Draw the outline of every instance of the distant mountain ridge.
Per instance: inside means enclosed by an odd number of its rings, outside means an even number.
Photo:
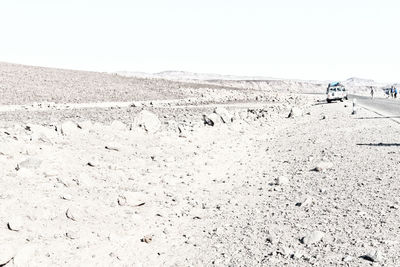
[[[171,70],[167,70],[169,71],[164,71],[156,73],[135,72],[123,71],[117,71],[115,74],[128,77],[154,78],[164,79],[179,80],[197,80],[201,81],[216,80],[281,80],[275,78],[260,76],[225,75],[221,74],[205,73],[199,73],[183,71]]]
[[[252,76],[232,75],[228,75],[208,73],[199,73],[183,71],[171,70],[154,73],[137,72],[119,71],[115,73],[118,75],[129,77],[149,78],[162,79],[172,80],[179,81],[214,81],[218,80],[223,81],[281,81],[304,82],[315,84],[327,84],[333,81],[304,80],[294,79],[275,78],[263,76]],[[363,87],[367,86],[382,87],[389,86],[390,83],[377,82],[371,79],[368,79],[356,77],[352,77],[348,79],[343,81],[338,81],[346,86],[357,87]]]

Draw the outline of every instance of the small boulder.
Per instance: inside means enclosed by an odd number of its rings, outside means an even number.
[[[306,245],[318,243],[319,242],[324,238],[325,234],[323,232],[319,231],[314,231],[304,236],[301,240],[301,242]]]
[[[17,252],[13,259],[13,263],[15,267],[22,267],[29,266],[33,263],[32,260],[36,252],[36,248],[35,246],[31,244],[27,244],[17,251]]]
[[[354,258],[348,255],[346,255],[346,256],[342,258],[343,263],[344,262],[348,262],[353,261]]]
[[[65,193],[67,194],[61,194],[60,197],[61,199],[69,201],[73,199],[72,195]]]
[[[281,176],[277,178],[276,181],[276,185],[285,186],[289,184],[289,178],[286,176]]]
[[[381,252],[377,250],[375,251],[373,251],[365,255],[361,256],[362,259],[372,262],[382,262],[383,260],[383,256]]]
[[[67,121],[63,123],[60,128],[61,128],[61,134],[65,136],[70,136],[76,134],[79,130],[78,125],[75,123],[71,121]]]
[[[34,157],[31,157],[21,162],[17,165],[16,170],[23,169],[21,168],[32,169],[36,169],[40,167],[42,163],[43,162],[39,159]]]
[[[68,208],[65,213],[67,218],[73,221],[76,221],[80,219],[80,215],[78,211],[76,209]]]
[[[23,221],[21,217],[19,216],[14,217],[10,218],[7,224],[8,229],[12,231],[20,231],[23,227]]]
[[[309,207],[314,203],[314,199],[312,197],[308,196],[307,196],[300,202],[296,203],[296,206],[301,207]]]
[[[38,125],[31,124],[27,125],[25,129],[29,130],[31,133],[31,140],[37,142],[48,143],[53,144],[52,140],[53,140],[57,137],[57,133],[54,128],[50,128],[39,125]]]
[[[147,235],[143,237],[143,239],[142,237],[140,241],[145,243],[149,243],[152,242],[153,237],[151,235]]]
[[[233,121],[233,117],[228,110],[222,107],[218,107],[214,110],[214,114],[215,113],[220,116],[220,117],[224,123],[231,123]]]
[[[117,143],[109,143],[109,144],[105,146],[105,149],[113,151],[120,151],[121,149],[121,145]]]
[[[313,170],[318,172],[322,172],[333,168],[333,163],[328,161],[320,161]]]
[[[219,115],[215,113],[212,113],[208,115],[203,115],[203,120],[205,125],[214,126],[218,125],[219,124],[223,123],[223,121]]]
[[[15,248],[5,243],[6,244],[0,244],[0,266],[6,265],[15,255]]]
[[[117,201],[120,206],[129,206],[136,207],[140,206],[145,205],[146,201],[146,195],[140,192],[127,192],[118,197]]]
[[[292,107],[290,112],[288,116],[288,118],[292,118],[301,117],[303,115],[303,111],[299,108],[296,107]]]
[[[78,123],[78,127],[84,130],[91,130],[93,127],[93,123],[89,120],[85,120],[87,121],[80,122]]]
[[[110,126],[113,130],[124,131],[128,129],[127,125],[124,123],[120,121],[116,120],[114,120],[111,124]]]
[[[144,129],[146,132],[150,133],[154,133],[160,130],[161,126],[161,122],[159,119],[157,115],[152,112],[146,110],[142,110],[134,119],[134,126]]]

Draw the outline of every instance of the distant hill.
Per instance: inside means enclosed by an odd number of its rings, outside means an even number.
[[[376,86],[378,83],[371,79],[364,79],[362,78],[352,77],[343,82],[345,85],[350,86]]]
[[[157,73],[132,72],[124,71],[120,71],[116,72],[116,74],[127,77],[155,78],[159,79],[163,79],[183,81],[200,81],[223,80],[277,80],[279,79],[269,77],[257,76],[247,76],[227,75],[208,73],[199,73],[183,71],[169,70],[171,71],[165,71]]]

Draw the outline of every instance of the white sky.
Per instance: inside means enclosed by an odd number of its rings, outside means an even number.
[[[139,1],[117,0],[0,0],[0,61],[85,70],[116,71],[120,70],[154,72],[166,70],[183,70],[197,72],[245,75],[260,75],[272,77],[309,79],[342,80],[354,76],[390,82],[400,80],[400,0],[329,0],[241,0],[143,0]]]

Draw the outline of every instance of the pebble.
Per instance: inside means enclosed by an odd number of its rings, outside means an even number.
[[[113,130],[124,131],[128,129],[127,125],[120,121],[116,120],[114,120],[111,124],[110,126]]]
[[[311,206],[314,202],[313,198],[309,196],[308,196],[304,198],[305,199],[300,202],[296,203],[296,206],[301,207],[307,207]]]
[[[383,256],[381,252],[377,250],[375,251],[373,251],[365,255],[361,256],[361,258],[363,258],[365,260],[373,262],[381,262],[383,260]]]
[[[301,242],[306,245],[310,244],[314,244],[320,242],[323,238],[325,234],[323,232],[319,231],[314,231],[304,236],[301,240]]]
[[[291,258],[296,259],[300,259],[303,255],[303,253],[301,251],[297,250],[291,255]]]
[[[72,198],[72,195],[68,194],[63,194],[59,196],[61,197],[60,198],[64,200],[68,200],[68,201],[72,200],[73,196]]]
[[[318,172],[322,172],[333,168],[333,163],[328,161],[320,161],[313,170]]]
[[[15,255],[15,250],[13,247],[6,244],[0,244],[0,266],[2,266],[8,263]]]
[[[54,170],[47,170],[43,172],[43,174],[46,178],[49,177],[54,177],[59,175],[58,171]]]
[[[43,162],[39,159],[34,157],[31,157],[23,161],[18,164],[16,170],[18,170],[22,168],[32,169],[36,169],[39,168],[42,163]]]
[[[87,121],[79,122],[78,125],[81,129],[87,130],[91,130],[93,127],[93,123],[89,120],[85,120]]]
[[[349,262],[353,260],[354,258],[348,255],[346,256],[341,260],[344,262]]]
[[[205,125],[214,126],[219,125],[217,124],[222,124],[223,122],[221,118],[218,114],[214,113],[212,113],[208,115],[203,115],[203,120]]]
[[[278,185],[284,186],[289,184],[289,178],[285,176],[281,176],[277,178],[276,183]]]
[[[303,111],[299,108],[295,107],[292,107],[290,112],[288,116],[288,118],[292,118],[299,117],[303,115]]]
[[[275,234],[273,232],[269,232],[266,238],[266,241],[271,244],[275,244],[277,241]]]
[[[79,237],[78,232],[74,231],[69,231],[65,233],[65,236],[69,239],[73,240],[78,238]]]
[[[69,136],[74,134],[78,132],[79,130],[78,125],[75,123],[71,121],[67,121],[63,123],[62,122],[61,129],[61,134],[65,136]]]
[[[224,123],[231,123],[233,121],[233,117],[227,109],[222,107],[218,107],[214,110],[214,114],[215,113],[220,116],[220,117]]]
[[[111,144],[109,144],[105,146],[105,149],[115,151],[120,151],[120,145],[113,143]]]
[[[134,119],[134,125],[137,127],[142,128],[148,133],[154,133],[160,130],[161,126],[161,122],[158,117],[157,115],[152,112],[146,110],[142,110]]]
[[[68,210],[67,208],[66,214],[65,212],[67,218],[74,221],[77,221],[78,217],[78,216],[75,210],[72,210],[70,207]]]
[[[292,251],[289,247],[283,246],[281,247],[277,250],[277,254],[280,254],[285,257],[289,256],[294,253]]]
[[[141,242],[148,243],[152,242],[152,238],[154,238],[150,235],[148,235],[144,236],[141,240]]]
[[[20,231],[23,227],[23,221],[21,217],[19,216],[17,216],[10,219],[9,220],[7,224],[8,229],[12,231]]]
[[[131,206],[136,207],[144,205],[147,202],[145,201],[146,197],[145,194],[144,194],[140,192],[127,192],[118,197],[117,201],[120,206]]]
[[[27,244],[20,249],[18,250],[13,259],[13,263],[15,267],[20,267],[31,266],[32,260],[36,252],[36,248],[35,246],[31,244]]]

